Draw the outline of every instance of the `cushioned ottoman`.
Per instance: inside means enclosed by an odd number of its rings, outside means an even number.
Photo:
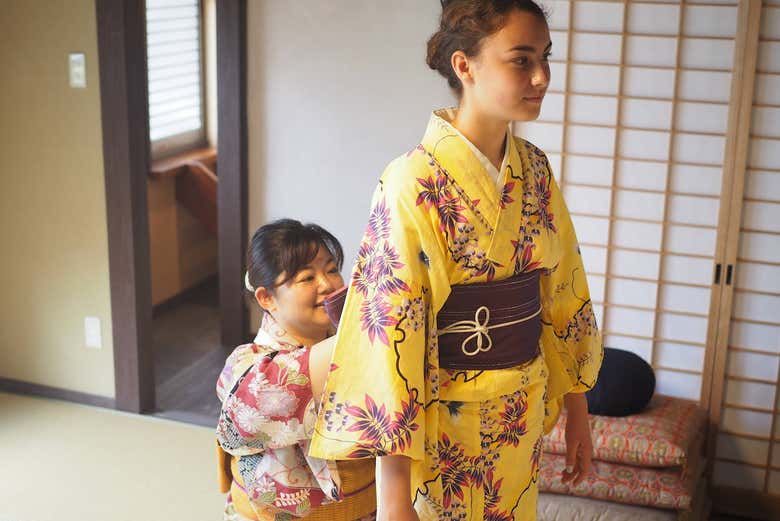
[[[647,408],[638,414],[624,417],[615,417],[591,415],[591,425],[594,449],[594,460],[605,461],[647,467],[687,467],[689,455],[694,462],[699,455],[690,449],[698,447],[698,443],[705,430],[706,413],[696,403],[681,399],[662,395],[657,395],[652,398]],[[564,411],[554,429],[544,438],[544,451],[556,454],[565,454],[565,429],[566,415]]]
[[[692,511],[678,511],[622,504],[600,500],[540,492],[538,502],[538,521],[707,521],[710,513],[710,503],[706,493],[706,480],[701,480],[695,496]]]
[[[622,417],[592,415],[590,419],[594,446],[594,473],[576,488],[561,483],[560,476],[565,464],[565,431],[566,415],[563,414],[551,433],[544,440],[544,453],[541,463],[539,486],[541,495],[539,517],[541,521],[571,519],[576,521],[609,520],[653,521],[665,519],[684,520],[704,519],[701,513],[708,502],[702,476],[703,464],[702,449],[706,427],[706,413],[696,403],[673,397],[658,395],[653,397],[647,408],[638,414]]]

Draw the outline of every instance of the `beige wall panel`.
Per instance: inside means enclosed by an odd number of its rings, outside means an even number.
[[[0,284],[4,290],[0,313],[4,317],[0,331],[0,377],[109,397],[114,397],[114,378],[106,218],[95,7],[93,0],[76,0],[69,2],[3,2],[0,19],[2,78],[0,87],[0,154],[3,158],[0,198],[0,240],[5,246],[0,262]],[[84,52],[86,60],[86,88],[70,89],[68,81],[68,53]],[[84,317],[100,318],[102,349],[85,348]]]

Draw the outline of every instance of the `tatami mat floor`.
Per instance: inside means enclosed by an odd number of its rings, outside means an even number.
[[[152,417],[135,415],[59,401],[0,393],[0,521],[220,521],[224,497],[217,491],[213,429]],[[736,519],[717,516],[712,521],[737,521]]]
[[[213,429],[64,402],[0,393],[0,521],[213,521],[221,519],[224,496],[217,491]]]

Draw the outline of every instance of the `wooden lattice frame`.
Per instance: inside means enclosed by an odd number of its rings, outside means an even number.
[[[780,255],[775,263],[739,257],[740,232],[757,232],[779,236],[780,232],[752,229],[742,223],[742,210],[745,203],[780,203],[776,200],[743,196],[747,173],[752,168],[747,159],[751,138],[780,141],[776,136],[751,133],[751,115],[754,108],[780,109],[780,105],[754,103],[754,85],[756,74],[780,76],[778,72],[755,70],[760,42],[779,43],[779,39],[759,38],[762,14],[761,0],[739,0],[737,30],[735,36],[689,36],[701,40],[734,40],[731,92],[727,102],[684,98],[679,91],[682,71],[726,73],[719,68],[681,67],[681,56],[687,7],[734,7],[734,4],[680,1],[569,0],[564,88],[547,92],[564,95],[561,120],[539,121],[560,126],[560,150],[547,152],[560,157],[561,167],[558,176],[562,189],[571,186],[611,190],[608,216],[579,212],[580,216],[608,221],[607,244],[582,244],[606,250],[603,303],[603,324],[607,324],[611,306],[651,312],[654,320],[651,337],[606,330],[605,336],[635,337],[651,345],[650,359],[656,369],[702,376],[700,403],[710,412],[712,427],[719,427],[724,407],[772,414],[772,425],[768,438],[720,429],[726,433],[769,443],[768,456],[764,465],[739,461],[734,463],[761,468],[764,472],[764,488],[759,493],[726,489],[715,497],[727,509],[760,515],[775,508],[780,512],[780,497],[769,495],[771,472],[780,473],[780,467],[772,465],[773,454],[780,449],[780,382],[750,376],[727,374],[728,353],[757,353],[776,356],[780,375],[780,353],[730,345],[729,334],[732,320],[780,327],[780,323],[732,317],[734,294],[750,293],[780,297],[780,293],[737,288],[735,271],[733,275],[734,284],[726,284],[726,268],[744,262],[780,267]],[[680,133],[688,135],[725,138],[721,196],[682,192],[671,188],[673,166],[713,167],[713,163],[676,161],[674,139]],[[583,3],[622,4],[622,32],[576,30],[577,34],[605,34],[621,37],[620,63],[574,61],[572,54],[575,6]],[[627,31],[630,6],[638,4],[678,6],[678,35],[633,33]],[[675,66],[626,64],[626,43],[630,36],[676,38]],[[725,133],[677,129],[677,107],[686,102],[728,106],[728,119]],[[674,88],[672,97],[632,96],[624,95],[624,71],[628,68],[666,70],[674,73]],[[710,260],[716,266],[720,265],[721,277],[710,285],[667,280],[664,273],[666,254]],[[666,132],[668,136],[667,160],[620,157],[620,140],[623,130]],[[672,103],[668,128],[639,128],[622,124],[622,110],[626,99],[639,99]],[[670,215],[670,198],[678,196],[720,200],[717,226],[676,222]],[[667,244],[668,225],[718,231],[713,256],[670,251]],[[663,309],[661,291],[664,283],[711,290],[709,314]],[[572,90],[573,65],[589,65],[618,68],[617,92],[613,95]],[[664,200],[663,219],[657,220],[614,216],[619,190],[659,195]],[[569,129],[576,126],[595,127],[614,131],[614,139],[612,156],[567,152]],[[623,187],[618,183],[620,162],[624,160],[662,164],[666,169],[662,190]],[[614,246],[613,235],[615,221],[646,223],[661,226],[659,250]],[[570,119],[570,96],[616,99],[615,125],[577,122]],[[659,325],[661,312],[709,320],[706,343],[663,338]],[[771,409],[724,403],[725,386],[728,380],[775,386],[775,400]],[[658,363],[654,343],[667,342],[704,348],[704,366],[701,371],[663,366]],[[612,162],[611,185],[570,182],[567,176],[567,160],[571,156],[605,159]],[[611,275],[614,250],[631,251],[657,256],[657,279]],[[655,283],[654,307],[610,303],[610,284],[617,279]],[[709,447],[710,461],[731,461],[716,454],[717,429],[712,429]],[[780,168],[761,167],[761,171],[780,174]],[[780,9],[780,3],[771,0],[766,9]]]

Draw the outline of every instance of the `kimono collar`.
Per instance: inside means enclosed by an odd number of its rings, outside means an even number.
[[[505,266],[512,262],[515,249],[508,237],[515,237],[523,221],[522,210],[523,182],[526,166],[530,164],[525,147],[518,147],[515,139],[509,139],[506,162],[504,167],[502,183],[503,189],[497,191],[496,186],[482,163],[472,150],[467,141],[451,124],[458,112],[451,108],[434,111],[422,141],[422,146],[452,182],[459,186],[462,190],[463,203],[469,206],[484,222],[490,229],[492,236],[487,255],[489,259],[501,266]]]
[[[487,156],[480,150],[456,128],[452,127],[455,132],[465,141],[471,151],[475,156],[496,185],[499,192],[503,189],[503,178],[501,174],[505,169],[508,163],[511,134],[507,127],[507,130],[503,154],[502,157],[502,162],[499,168],[495,167]]]
[[[255,344],[266,347],[272,351],[279,351],[286,352],[298,350],[303,347],[301,343],[290,335],[286,330],[282,328],[274,318],[268,313],[264,313],[259,330],[254,340]]]

